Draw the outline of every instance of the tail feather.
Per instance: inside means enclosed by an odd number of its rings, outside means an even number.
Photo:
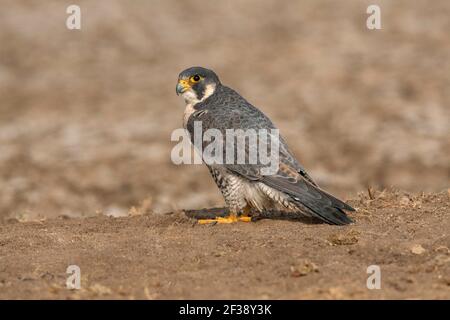
[[[355,209],[333,196],[303,179],[299,180],[294,183],[286,179],[275,176],[265,176],[262,181],[269,186],[287,194],[292,198],[294,202],[297,202],[308,209],[310,214],[330,224],[339,225],[349,224],[353,222],[346,214],[343,210],[355,211]]]
[[[330,206],[326,206],[314,204],[305,201],[301,201],[294,197],[294,200],[299,203],[302,207],[306,207],[308,210],[311,216],[318,218],[329,224],[336,225],[346,225],[354,222],[346,215],[346,213],[341,209],[336,207]]]

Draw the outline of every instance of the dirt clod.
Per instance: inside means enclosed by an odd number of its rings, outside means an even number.
[[[354,230],[349,230],[351,231],[346,231],[338,233],[332,234],[332,235],[328,237],[328,241],[333,245],[352,245],[357,243],[359,238],[358,237],[360,233],[359,232]]]
[[[319,272],[319,269],[316,264],[308,260],[306,260],[295,266],[291,266],[290,270],[291,272],[291,276],[294,277],[300,277],[305,276],[311,273]]]
[[[411,252],[417,255],[420,255],[426,252],[426,250],[419,244],[417,244],[413,246],[412,245]]]

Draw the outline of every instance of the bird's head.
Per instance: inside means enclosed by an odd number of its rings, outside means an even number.
[[[192,67],[183,71],[179,74],[178,81],[176,88],[177,95],[181,95],[187,103],[195,105],[195,104],[204,100],[214,93],[218,85],[220,85],[220,81],[217,75],[212,71],[208,69],[200,67]]]

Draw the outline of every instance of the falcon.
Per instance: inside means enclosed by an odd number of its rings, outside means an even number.
[[[229,209],[229,215],[225,217],[218,217],[214,219],[200,219],[199,224],[246,222],[251,221],[251,214],[261,212],[265,210],[275,210],[301,216],[317,218],[329,224],[342,225],[353,223],[344,210],[355,211],[352,207],[320,188],[290,151],[284,139],[278,135],[278,164],[276,172],[270,174],[264,173],[263,166],[260,162],[252,163],[239,163],[226,161],[206,164],[215,182],[223,195],[226,205]],[[182,71],[179,75],[175,93],[182,96],[186,104],[184,113],[183,126],[189,132],[192,144],[194,141],[195,122],[201,122],[202,135],[211,128],[217,130],[225,136],[228,129],[255,130],[271,130],[276,128],[269,118],[246,100],[237,92],[221,83],[217,75],[211,70],[200,67],[192,67]],[[253,146],[249,142],[245,147],[245,154],[249,154]],[[202,143],[208,145],[207,139],[202,139]],[[262,139],[257,135],[257,143]]]

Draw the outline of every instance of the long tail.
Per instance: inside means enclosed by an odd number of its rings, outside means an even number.
[[[338,225],[345,225],[353,222],[346,214],[343,210],[352,211],[356,211],[352,207],[316,186],[303,179],[294,182],[274,176],[265,176],[262,181],[269,186],[288,194],[294,203],[300,204],[302,208],[307,208],[311,216],[318,218],[329,224]]]

